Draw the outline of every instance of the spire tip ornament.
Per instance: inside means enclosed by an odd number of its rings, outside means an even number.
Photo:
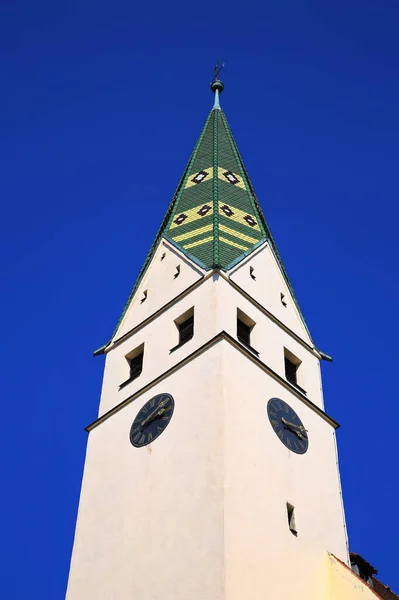
[[[222,62],[218,61],[215,66],[213,70],[213,77],[212,81],[210,85],[211,89],[214,93],[218,92],[220,93],[224,90],[224,85],[221,80],[220,82],[219,76],[220,72],[221,72],[225,65],[225,63],[220,63]]]
[[[217,92],[221,93],[222,92],[224,88],[224,84],[218,79],[212,81],[210,86],[212,91],[215,93]]]
[[[219,98],[219,94],[224,90],[224,85],[220,79],[219,80],[219,75],[221,71],[224,67],[226,63],[221,63],[218,61],[215,66],[213,70],[214,75],[212,81],[210,85],[212,91],[215,95],[214,109],[220,109]]]

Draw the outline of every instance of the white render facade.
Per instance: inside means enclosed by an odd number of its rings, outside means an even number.
[[[99,416],[104,418],[90,427],[80,506],[67,596],[68,600],[139,598],[143,600],[229,599],[283,598],[291,592],[294,579],[297,599],[317,598],[327,583],[323,568],[326,550],[348,564],[347,542],[336,451],[335,426],[324,413],[319,357],[309,340],[267,244],[230,273],[201,272],[166,241],[162,241],[106,356],[106,362]],[[138,410],[152,397],[161,392],[171,393],[177,403],[169,426],[155,442],[143,448],[134,448],[129,441],[130,427]],[[295,410],[309,431],[309,448],[305,455],[296,455],[280,443],[267,418],[266,405],[271,397],[281,398]],[[284,371],[284,347],[301,360],[302,382],[306,397],[286,381]],[[259,353],[258,357],[236,340],[237,308],[255,321],[250,342]],[[177,341],[176,318],[194,307],[194,337],[170,354]],[[126,355],[144,343],[143,370],[141,376],[119,390],[128,375]],[[295,507],[298,535],[293,537],[287,522],[287,502]],[[146,288],[151,314],[138,301]],[[181,268],[179,278],[172,277],[179,264]],[[256,281],[249,276],[251,266],[256,274]],[[281,303],[281,292],[287,300],[287,307]],[[273,289],[266,283],[274,279]],[[242,291],[230,283],[239,283]]]

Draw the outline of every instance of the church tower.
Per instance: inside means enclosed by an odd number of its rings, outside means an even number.
[[[319,361],[330,360],[313,342],[220,103],[223,84],[216,78],[210,86],[216,98],[163,222],[112,337],[96,354],[105,354],[105,370],[98,418],[87,429],[89,437],[66,600],[282,600],[292,596],[297,600],[330,599],[327,558],[332,555],[348,565],[347,539],[337,458],[335,432],[338,424],[325,412]]]

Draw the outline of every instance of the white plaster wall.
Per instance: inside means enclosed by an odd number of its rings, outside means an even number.
[[[118,404],[179,362],[210,339],[216,334],[216,292],[214,279],[211,277],[187,296],[177,302],[166,311],[126,340],[112,349],[107,355],[103,383],[99,415],[103,414]],[[178,344],[178,330],[174,321],[194,305],[194,337],[185,344],[171,353],[170,350]],[[119,385],[129,378],[129,366],[125,356],[143,343],[144,343],[143,370],[141,375],[119,391]]]
[[[225,408],[224,468],[225,486],[224,520],[226,599],[279,600],[295,595],[296,600],[321,599],[326,592],[323,563],[325,551],[330,551],[347,563],[347,543],[333,428],[299,399],[268,376],[231,346],[224,344],[224,386]],[[294,454],[283,445],[274,432],[267,417],[266,406],[270,397],[278,397],[287,402],[297,413],[309,431],[309,449],[304,455]],[[287,501],[295,507],[298,536],[293,536],[288,527],[286,505]]]
[[[224,421],[222,356],[219,344],[104,422],[90,433],[71,569],[67,600],[221,600],[224,596],[223,482],[223,437]],[[133,447],[129,440],[130,426],[142,405],[154,395],[162,392],[171,393],[175,400],[174,414],[167,428],[153,444],[139,449]]]
[[[115,340],[122,336],[154,313],[168,302],[179,295],[191,285],[203,277],[204,271],[201,269],[165,240],[161,241],[145,274],[114,337]],[[141,303],[144,291],[147,291],[147,299]],[[176,277],[176,266],[180,266],[180,274]],[[163,253],[165,257],[161,260]]]
[[[229,275],[234,282],[244,289],[263,306],[305,341],[311,345],[313,345],[300,317],[294,302],[269,245],[265,244],[246,259],[240,262],[238,266],[230,271]],[[281,302],[280,293],[285,294],[286,308]],[[250,275],[250,267],[254,268],[255,281]]]
[[[67,600],[209,600],[259,600],[281,600],[294,594],[297,600],[321,599],[326,597],[325,550],[346,561],[346,539],[336,458],[334,432],[328,423],[226,341],[220,341],[215,345],[102,423],[90,433],[71,569]],[[173,417],[167,428],[152,445],[138,450],[129,443],[129,430],[136,414],[148,399],[160,392],[172,393],[176,403]],[[304,455],[295,455],[282,445],[269,424],[266,412],[267,400],[273,396],[281,397],[294,408],[310,433],[309,451]],[[294,537],[288,529],[286,501],[295,506],[298,537]]]
[[[218,317],[217,326],[219,331],[223,329],[236,338],[237,307],[256,323],[251,333],[251,344],[259,354],[259,359],[285,379],[284,351],[285,347],[293,353],[302,363],[298,372],[298,383],[306,392],[309,399],[324,410],[324,405],[319,360],[315,354],[301,344],[292,336],[280,327],[222,278],[218,278],[217,301]]]
[[[177,302],[154,320],[107,353],[99,415],[103,414],[118,404],[179,362],[223,330],[227,331],[232,337],[236,338],[237,307],[256,322],[250,342],[259,353],[259,358],[282,377],[285,377],[284,356],[285,346],[302,361],[299,373],[299,384],[306,390],[308,398],[323,409],[323,399],[319,363],[317,357],[271,320],[226,281],[215,273],[187,296]],[[172,353],[169,352],[178,342],[178,333],[174,320],[194,306],[194,338]],[[129,378],[129,366],[125,356],[144,342],[143,373],[119,391],[119,385]]]

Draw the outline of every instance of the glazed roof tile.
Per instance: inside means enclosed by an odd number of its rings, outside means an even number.
[[[209,115],[185,172],[180,182],[177,195],[164,234],[168,238],[193,260],[203,267],[228,269],[267,238],[265,227],[243,164],[239,154],[225,116],[220,108],[214,108]]]

